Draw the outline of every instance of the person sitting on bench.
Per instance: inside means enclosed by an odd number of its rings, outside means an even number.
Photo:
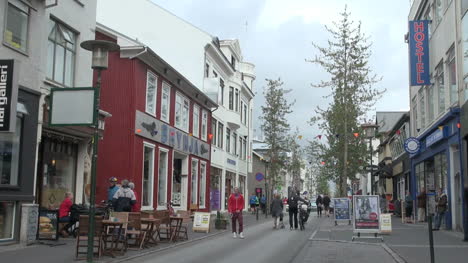
[[[61,204],[59,210],[59,223],[67,223],[64,227],[60,229],[60,233],[65,237],[68,237],[69,233],[69,231],[68,231],[72,224],[71,215],[70,217],[71,208],[73,204],[72,200],[73,198],[73,193],[69,192],[65,193],[65,198]]]

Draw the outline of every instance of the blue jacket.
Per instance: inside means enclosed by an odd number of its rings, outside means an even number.
[[[112,201],[115,194],[119,189],[120,188],[116,185],[112,187],[109,187],[108,190],[108,201]]]

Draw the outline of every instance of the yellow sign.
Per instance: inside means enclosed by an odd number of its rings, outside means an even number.
[[[210,230],[210,219],[211,215],[210,213],[200,212],[195,212],[194,215],[193,227],[193,231],[199,231],[208,233]]]
[[[381,214],[380,217],[380,232],[382,233],[386,233],[390,234],[392,231],[392,227],[391,214]]]

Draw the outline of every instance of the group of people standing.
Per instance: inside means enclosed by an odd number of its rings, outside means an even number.
[[[448,209],[448,197],[441,187],[436,195],[435,204],[435,222],[433,230],[439,230],[442,222]],[[425,222],[426,218],[427,199],[428,197],[425,188],[422,188],[420,192],[416,197],[417,203],[417,218],[418,222]],[[405,207],[406,221],[411,223],[411,218],[413,211],[413,199],[410,192],[407,190],[405,198]]]
[[[317,212],[317,216],[320,217],[322,216],[322,212],[324,209],[326,217],[329,217],[329,212],[331,200],[329,196],[326,193],[323,197],[320,195],[319,194],[316,200]]]

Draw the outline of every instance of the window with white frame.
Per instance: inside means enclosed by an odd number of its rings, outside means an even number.
[[[443,1],[441,0],[435,0],[434,2],[435,24],[437,25],[441,22],[443,15]]]
[[[239,110],[239,94],[240,96],[239,91],[237,88],[235,91],[235,111],[238,112]]]
[[[452,105],[458,102],[458,89],[456,77],[456,66],[454,52],[454,47],[452,47],[448,53],[447,66],[449,72],[448,72],[450,92],[450,105]]]
[[[206,63],[205,66],[205,78],[209,78],[209,75],[210,67],[208,63]]]
[[[224,106],[224,89],[225,87],[224,80],[220,78],[220,84],[219,97],[219,101],[217,102],[221,103],[219,104]]]
[[[231,151],[231,132],[229,128],[226,128],[226,152],[230,153]]]
[[[233,145],[233,150],[232,154],[235,155],[237,154],[237,135],[238,134],[234,133],[232,135],[233,139],[232,137]]]
[[[224,133],[224,125],[220,122],[218,122],[218,133],[217,144],[219,148],[223,149]]]
[[[146,94],[146,107],[145,111],[150,114],[154,116],[156,115],[156,109],[157,89],[157,79],[156,75],[149,71],[147,73]]]
[[[245,103],[244,103],[243,107],[244,117],[243,122],[246,126],[248,122],[248,107],[247,105],[249,104]]]
[[[242,142],[243,142],[242,136],[239,136],[239,142],[238,140],[239,144],[239,147],[238,145],[239,149],[239,157],[242,161],[243,159],[243,146]]]
[[[167,193],[168,171],[168,150],[160,147],[159,150],[159,163],[158,184],[158,207],[162,208],[166,208],[167,198]]]
[[[198,198],[197,200],[198,194],[198,171],[199,167],[198,166],[199,162],[197,159],[193,158],[192,157],[192,162],[191,169],[192,167],[191,180],[191,204],[197,204]]]
[[[206,141],[207,140],[208,122],[208,112],[205,110],[203,110],[202,113],[202,119],[201,132],[201,136],[202,140]]]
[[[193,110],[193,125],[192,130],[193,136],[199,138],[200,128],[200,107],[196,105],[194,105]]]
[[[164,82],[163,81],[162,88],[161,108],[161,120],[165,121],[165,122],[169,123],[170,113],[170,99],[171,87],[168,83]]]
[[[445,94],[444,75],[444,70],[443,66],[444,66],[443,62],[439,62],[441,63],[436,67],[436,75],[435,82],[437,86],[438,90],[438,114],[444,113],[445,109]]]
[[[154,168],[154,158],[155,146],[151,144],[145,143],[144,142],[143,172],[143,176],[142,199],[142,207],[148,209],[153,209],[153,202]]]
[[[211,144],[215,146],[217,145],[217,120],[213,118],[212,119],[212,124],[211,122],[212,130],[212,135]]]
[[[179,93],[176,93],[175,117],[175,126],[180,129],[186,132],[188,132],[188,127],[189,105],[189,101],[186,97]]]
[[[428,93],[427,101],[428,105],[428,122],[430,123],[434,118],[435,105],[434,104],[434,89],[435,89],[434,85],[432,85],[427,87]]]
[[[206,162],[201,161],[200,164],[200,187],[199,204],[200,208],[205,208],[206,206],[206,180],[207,166]]]
[[[234,89],[233,87],[229,87],[229,110],[234,110]]]
[[[432,17],[431,6],[430,4],[426,5],[428,6],[426,10],[425,17],[423,17],[427,20],[432,21]],[[427,28],[428,26],[428,37],[430,40],[430,38],[432,34],[432,27],[431,23],[428,23]]]
[[[6,21],[4,31],[4,38],[3,40],[6,45],[15,49],[25,52],[27,51],[28,40],[29,18],[29,7],[22,3],[17,0],[14,4],[4,1],[8,4],[6,15]]]
[[[54,20],[49,20],[49,26],[47,60],[47,78],[68,87],[73,86],[76,48],[76,34],[64,25]]]
[[[244,156],[244,160],[247,160],[247,151],[248,153],[247,148],[247,138],[246,136],[243,140],[243,146]]]

